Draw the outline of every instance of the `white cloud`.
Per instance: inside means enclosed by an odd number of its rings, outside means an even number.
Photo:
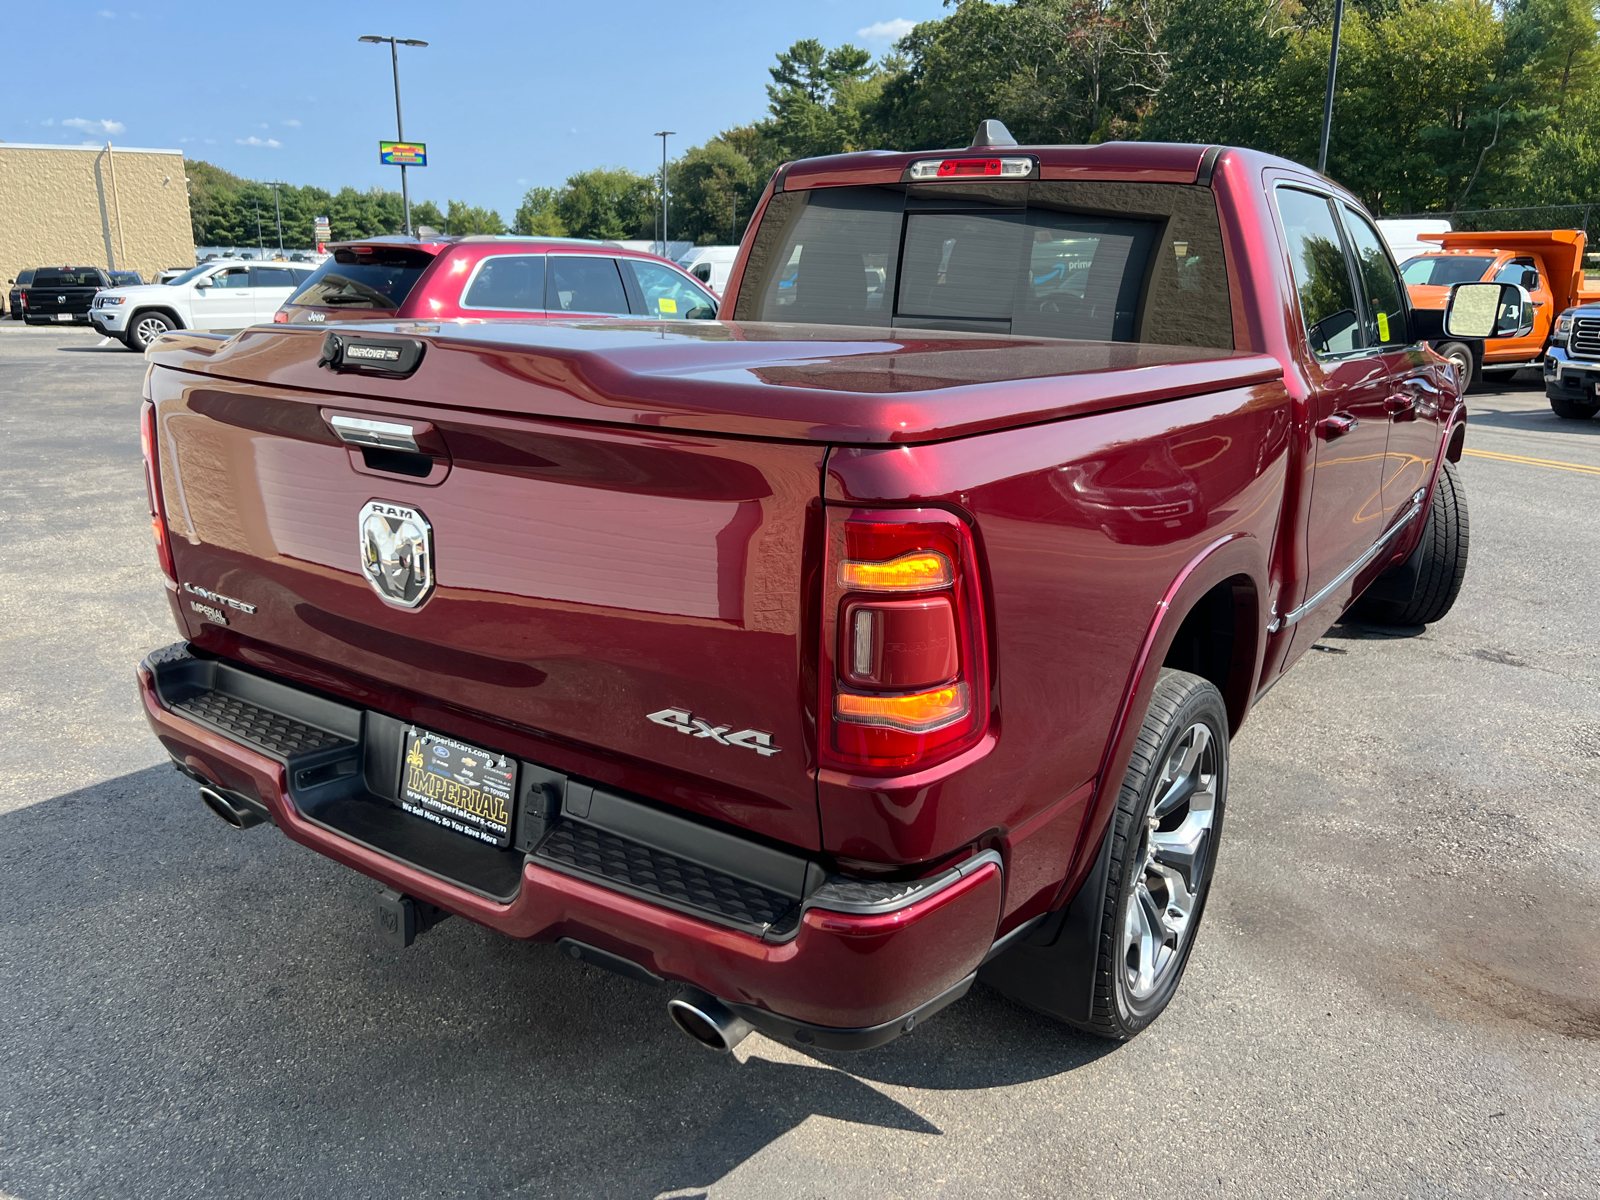
[[[180,144],[185,144],[195,140],[190,137],[181,137],[177,139]]]
[[[126,131],[123,123],[107,119],[93,120],[79,118],[63,119],[60,123],[63,127],[80,130],[85,133],[92,133],[110,135],[118,135]]]
[[[913,31],[914,23],[904,18],[896,18],[891,20],[878,22],[858,30],[858,36],[870,40],[897,41]]]
[[[281,122],[286,127],[298,128],[301,126],[301,122],[297,119],[290,118]]]
[[[54,126],[55,122],[54,119],[46,118],[40,123],[47,127]]]
[[[105,19],[113,19],[116,14],[112,10],[102,9],[97,11],[97,15]]]
[[[271,148],[278,148],[282,145],[278,140],[269,138],[263,139],[254,136],[243,139],[235,139],[236,144],[248,146]]]

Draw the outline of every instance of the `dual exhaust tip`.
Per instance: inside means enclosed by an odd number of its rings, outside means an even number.
[[[752,1032],[752,1026],[716,998],[696,988],[686,987],[667,1002],[668,1014],[677,1027],[703,1046],[718,1053],[729,1053]]]

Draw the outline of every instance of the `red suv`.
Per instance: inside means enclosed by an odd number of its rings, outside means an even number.
[[[719,301],[695,279],[666,260],[611,243],[574,239],[471,236],[423,241],[401,237],[383,237],[332,245],[332,255],[274,314],[275,323],[318,323],[384,319],[497,318],[594,318],[644,316],[653,319],[715,319]]]

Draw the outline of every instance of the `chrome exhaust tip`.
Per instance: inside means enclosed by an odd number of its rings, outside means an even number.
[[[207,786],[200,786],[199,796],[209,809],[233,828],[243,830],[263,823],[264,818],[251,808],[235,802],[217,789]]]
[[[718,1053],[729,1053],[753,1031],[751,1025],[731,1011],[724,1003],[709,994],[694,988],[685,988],[667,1003],[669,1018],[685,1033],[702,1045]]]

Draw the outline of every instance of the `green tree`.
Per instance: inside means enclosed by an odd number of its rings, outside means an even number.
[[[668,177],[671,200],[670,232],[675,239],[687,239],[703,246],[738,242],[766,180],[745,155],[720,138],[692,148],[669,167]]]
[[[558,194],[555,203],[555,214],[570,236],[599,239],[626,239],[653,236],[658,188],[655,180],[620,167],[593,169],[571,175]]]
[[[498,235],[509,232],[497,211],[486,209],[480,206],[472,206],[463,201],[449,200],[443,233],[458,236],[479,234]]]
[[[1276,72],[1292,39],[1293,25],[1285,18],[1283,0],[1192,0],[1173,4],[1156,40],[1161,76],[1151,112],[1139,128],[1140,136],[1151,140],[1222,143],[1268,148],[1266,128],[1276,101]],[[1323,63],[1328,57],[1324,42]]]
[[[558,190],[550,187],[534,187],[527,191],[514,216],[513,229],[516,234],[549,237],[566,237],[567,230],[556,211]]]
[[[447,223],[445,215],[432,200],[412,203],[412,221],[414,233],[426,226],[443,234]]]

